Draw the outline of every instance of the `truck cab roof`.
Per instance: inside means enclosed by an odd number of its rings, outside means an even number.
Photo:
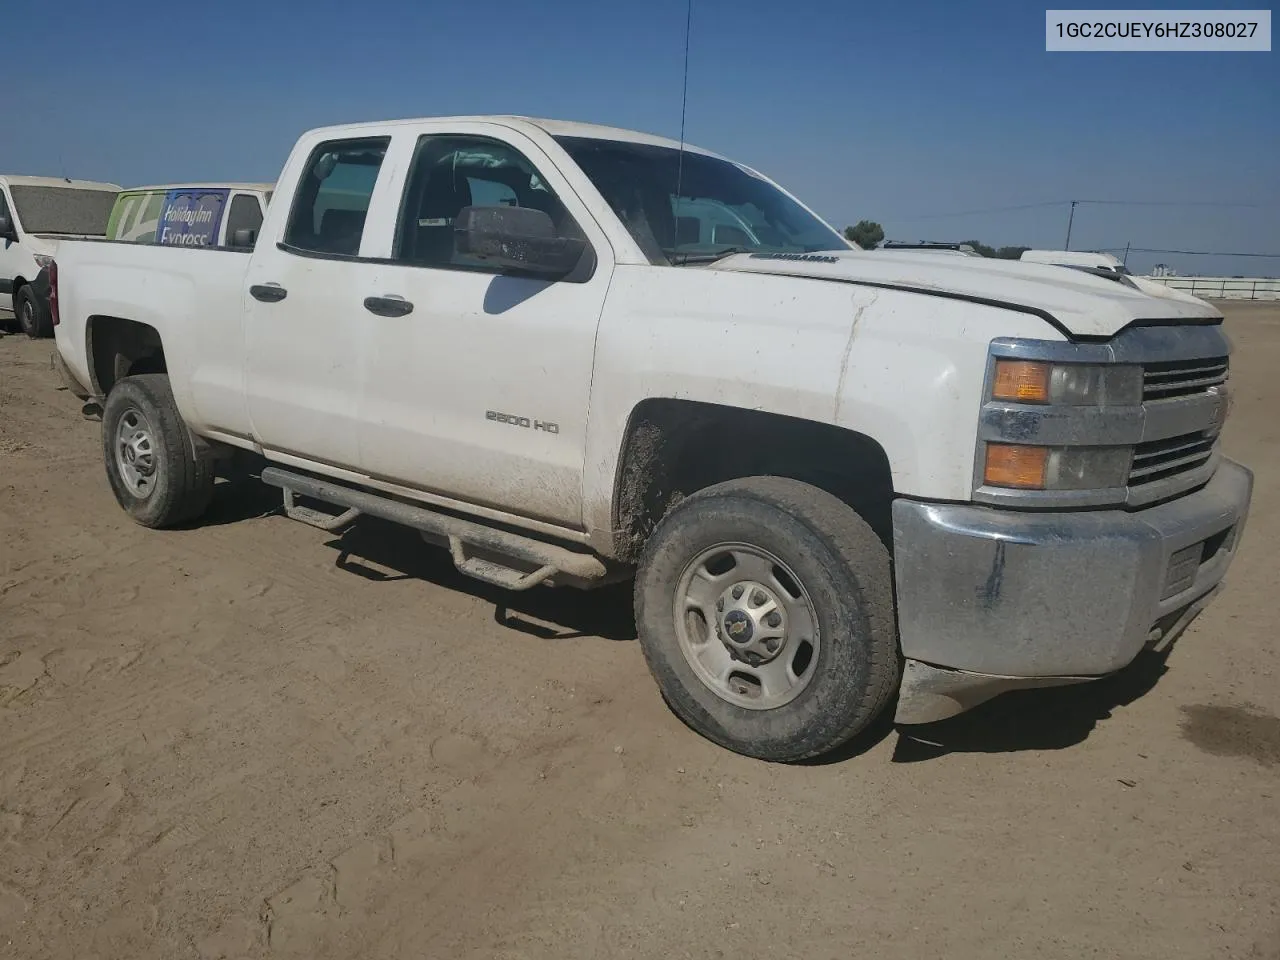
[[[679,149],[682,145],[680,141],[639,131],[586,122],[548,119],[516,115],[463,115],[453,116],[406,118],[398,120],[337,125],[310,131],[326,138],[360,133],[371,128],[384,129],[390,126],[411,125],[427,122],[441,122],[498,123],[526,133],[534,131],[556,137],[571,137],[629,142]],[[685,142],[682,148],[688,152],[724,159],[718,154]]]

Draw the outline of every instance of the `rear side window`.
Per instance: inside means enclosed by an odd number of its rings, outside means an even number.
[[[299,185],[284,237],[285,244],[301,250],[352,256],[358,254],[370,200],[390,138],[380,137],[327,142],[313,151]]]
[[[239,194],[232,199],[228,215],[226,233],[226,245],[234,245],[236,232],[245,229],[253,231],[255,236],[261,225],[263,218],[260,204],[257,197],[251,195]]]

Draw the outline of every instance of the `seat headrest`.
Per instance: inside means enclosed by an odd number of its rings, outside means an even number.
[[[358,250],[366,215],[366,211],[339,209],[328,209],[322,215],[320,229],[320,241],[325,249],[332,252],[355,254]]]

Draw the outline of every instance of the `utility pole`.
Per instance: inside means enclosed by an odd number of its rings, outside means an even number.
[[[1070,250],[1070,240],[1074,211],[1078,201],[1072,200],[1071,204],[1065,244],[1063,249]]]

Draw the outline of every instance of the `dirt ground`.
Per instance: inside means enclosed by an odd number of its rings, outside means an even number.
[[[689,733],[663,706],[635,644],[628,589],[505,596],[457,576],[443,554],[390,527],[364,526],[341,538],[283,519],[266,488],[220,486],[212,515],[196,529],[159,533],[136,527],[114,503],[102,471],[98,423],[84,419],[48,366],[51,343],[0,338],[0,956],[8,958],[426,958],[1025,957],[1280,958],[1280,574],[1280,306],[1228,305],[1236,402],[1225,447],[1257,472],[1253,514],[1226,591],[1165,657],[1146,655],[1122,674],[1094,685],[1005,696],[968,715],[923,729],[881,726],[835,762],[790,768],[741,759]]]

